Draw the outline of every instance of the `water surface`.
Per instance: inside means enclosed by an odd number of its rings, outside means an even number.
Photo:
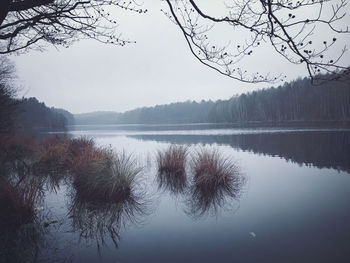
[[[100,233],[96,227],[96,221],[101,227],[111,214],[103,210],[90,215],[87,211],[79,220],[72,213],[78,209],[85,212],[84,207],[72,207],[72,198],[68,184],[62,183],[58,191],[46,192],[46,207],[61,223],[50,227],[50,233],[57,247],[55,255],[48,253],[47,257],[65,259],[76,262],[265,262],[349,262],[350,258],[349,242],[350,230],[350,131],[346,129],[291,128],[245,129],[232,128],[227,125],[206,125],[164,125],[74,126],[68,135],[72,137],[87,136],[94,138],[99,145],[104,146],[110,145],[117,150],[125,150],[133,155],[144,168],[139,183],[139,190],[142,207],[136,208],[137,212],[130,214],[124,212],[117,230],[117,239],[113,241],[108,230]],[[206,207],[191,196],[191,180],[184,191],[176,191],[162,187],[158,188],[155,157],[157,150],[164,149],[172,143],[187,145],[192,152],[201,147],[216,148],[240,167],[240,173],[247,179],[236,197],[226,196],[219,203]]]

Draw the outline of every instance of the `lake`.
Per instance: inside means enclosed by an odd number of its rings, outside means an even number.
[[[108,262],[112,263],[145,262],[216,262],[338,262],[350,262],[349,238],[350,234],[350,129],[290,128],[242,129],[224,125],[201,124],[197,125],[144,125],[72,126],[66,135],[70,137],[89,136],[99,145],[130,153],[143,168],[137,187],[139,201],[137,205],[124,208],[118,212],[118,225],[112,229],[105,222],[111,219],[113,209],[90,213],[81,208],[78,219],[75,213],[77,208],[72,205],[71,189],[67,182],[60,183],[59,187],[46,191],[43,208],[55,222],[48,227],[45,236],[47,245],[40,251],[39,262]],[[189,146],[189,158],[200,148],[216,149],[237,166],[244,182],[234,196],[224,195],[203,202],[192,192],[190,170],[186,186],[179,190],[159,184],[157,177],[156,157],[157,151],[167,148],[171,143]]]

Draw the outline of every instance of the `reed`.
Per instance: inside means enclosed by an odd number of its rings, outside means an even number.
[[[202,148],[192,156],[191,167],[193,175],[193,181],[190,190],[190,198],[188,202],[189,208],[187,212],[196,218],[202,216],[210,211],[214,214],[218,214],[219,208],[229,207],[233,204],[232,200],[238,200],[243,186],[245,182],[245,177],[241,175],[240,170],[235,161],[230,158],[226,157],[222,153],[215,149],[206,149]]]
[[[158,173],[157,179],[159,188],[164,188],[169,190],[173,193],[179,193],[183,192],[186,187],[187,182],[186,171],[186,161],[188,148],[184,146],[170,145],[168,148],[162,151],[158,150],[156,161],[157,159]]]
[[[34,138],[14,135],[10,135],[8,136],[0,136],[0,145],[1,149],[0,154],[0,162],[2,166],[6,163],[28,165],[39,143]]]
[[[187,152],[187,147],[183,146],[170,145],[166,150],[162,151],[158,151],[157,156],[158,173],[163,173],[170,174],[174,176],[183,176],[185,173],[186,162]]]
[[[196,152],[192,159],[191,166],[192,171],[194,176],[194,183],[198,186],[209,189],[208,190],[217,188],[218,187],[224,187],[230,183],[237,181],[239,181],[239,169],[235,162],[230,159],[226,157],[216,149],[211,150],[203,148]]]
[[[95,144],[94,140],[91,138],[86,137],[82,136],[82,137],[70,139],[69,141],[68,152],[70,158],[73,159],[79,155],[84,151],[87,149],[91,149],[90,150],[96,147]]]
[[[35,162],[35,166],[36,170],[43,172],[57,171],[66,170],[67,166],[68,157],[68,153],[69,139],[62,136],[56,136],[50,136],[40,143],[35,152],[34,158]]]
[[[136,161],[132,156],[125,153],[126,152],[117,153],[108,148],[87,148],[82,153],[82,154],[76,157],[75,165],[72,169],[74,176],[74,185],[79,195],[88,200],[98,200],[108,202],[119,201],[128,198],[130,195],[137,176],[141,172],[141,168],[137,167]]]

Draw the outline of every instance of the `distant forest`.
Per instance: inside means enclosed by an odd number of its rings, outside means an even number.
[[[65,129],[67,125],[74,123],[74,118],[72,114],[67,111],[61,109],[51,108],[47,107],[43,102],[39,102],[37,99],[32,97],[33,98],[24,98],[17,101],[17,107],[15,121],[15,128],[18,130],[40,129],[45,130],[60,130]]]
[[[67,125],[78,124],[160,124],[201,123],[232,123],[240,125],[250,124],[259,125],[266,123],[278,124],[300,122],[323,122],[327,121],[350,122],[350,82],[330,81],[318,86],[313,86],[308,78],[304,78],[276,87],[260,90],[245,94],[234,96],[228,100],[206,101],[197,102],[193,101],[180,102],[152,107],[144,107],[122,113],[112,112],[94,112],[74,115],[63,109],[50,108],[35,98],[29,98],[15,99],[10,89],[0,82],[0,132],[36,130],[64,130]]]
[[[215,105],[215,103],[211,101],[204,101],[204,100],[199,103],[194,101],[190,101],[178,103],[174,103],[166,105],[158,105],[154,107],[146,107],[137,109],[120,114],[117,120],[118,123],[144,123],[148,124],[157,123],[197,123],[208,122],[208,117],[212,110]]]
[[[7,95],[1,87],[0,92],[0,103],[1,101],[0,110],[0,133],[11,133],[26,132],[42,130],[64,130],[68,124],[74,124],[74,118],[72,114],[65,110],[52,108],[47,107],[44,103],[40,102],[35,98],[29,98],[15,99]]]
[[[305,78],[291,82],[279,87],[266,89],[233,97],[229,100],[225,101],[218,101],[211,110],[208,116],[208,120],[212,122],[277,122],[300,121],[350,121],[350,81],[345,82],[337,81],[330,81],[318,86],[312,85],[309,79]]]
[[[245,94],[234,96],[230,100],[206,101],[197,102],[191,101],[140,108],[122,113],[109,112],[105,113],[101,112],[83,114],[75,115],[76,124],[149,124],[182,123],[236,123],[240,124],[249,123],[270,123],[324,121],[350,121],[350,81],[330,81],[320,85],[312,85],[309,78],[304,78],[279,86],[252,92]]]

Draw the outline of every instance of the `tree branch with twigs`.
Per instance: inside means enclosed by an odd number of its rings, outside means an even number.
[[[291,63],[304,65],[310,77],[314,83],[319,83],[322,74],[331,73],[334,79],[349,78],[349,67],[342,60],[347,50],[346,45],[339,47],[338,42],[338,37],[349,37],[350,30],[346,24],[348,18],[346,12],[347,0],[256,0],[229,0],[218,14],[211,9],[205,7],[205,3],[193,0],[165,0],[169,9],[163,12],[179,27],[192,53],[200,62],[226,76],[240,81],[253,83],[282,81],[286,78],[285,74],[278,74],[274,76],[257,71],[249,72],[243,69],[240,65],[244,59],[255,54],[257,49],[267,45],[273,48],[274,52]],[[220,41],[224,36],[217,37],[209,35],[219,26],[225,27],[230,44],[220,46],[214,43]],[[242,35],[246,36],[242,43],[237,43],[237,39]]]
[[[121,10],[139,13],[144,13],[148,11],[143,9],[138,4],[132,1],[128,2],[117,0],[25,0],[18,1],[12,0],[4,0],[0,5],[1,9],[0,18],[0,54],[4,54],[22,51],[26,51],[32,48],[42,48],[44,42],[56,45],[60,45],[66,47],[78,40],[85,39],[93,39],[103,43],[118,45],[123,45],[135,42],[124,38],[116,31],[118,24],[111,13]]]

